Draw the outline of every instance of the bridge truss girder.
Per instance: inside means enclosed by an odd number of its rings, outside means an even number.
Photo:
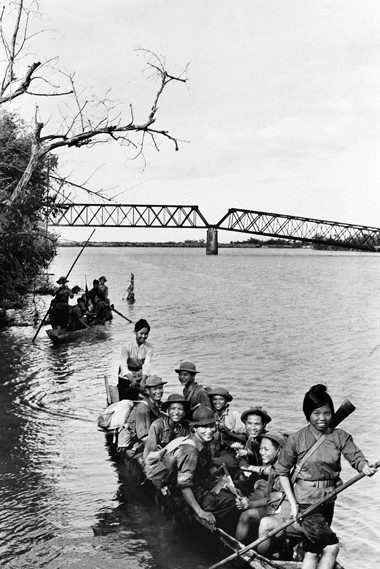
[[[99,227],[130,227],[193,228],[220,229],[269,237],[295,240],[303,242],[372,251],[380,246],[380,228],[357,225],[250,210],[231,208],[223,218],[216,224],[209,224],[197,206],[179,205],[82,204],[56,204],[54,209],[49,216],[49,223],[54,226]]]
[[[209,224],[199,210],[198,206],[168,205],[126,205],[104,204],[58,204],[49,217],[49,223],[56,226],[97,227],[131,227],[192,228],[208,228]]]
[[[216,228],[265,236],[289,239],[305,242],[316,243],[367,250],[374,250],[375,246],[380,244],[380,228],[341,223],[301,217],[256,211],[231,208],[228,212],[215,226]]]

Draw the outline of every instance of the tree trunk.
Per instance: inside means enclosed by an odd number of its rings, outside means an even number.
[[[29,161],[15,189],[7,201],[6,208],[8,208],[13,205],[17,198],[25,194],[27,186],[36,168],[38,162],[40,158],[40,144],[36,141],[34,141],[31,148],[31,153]]]

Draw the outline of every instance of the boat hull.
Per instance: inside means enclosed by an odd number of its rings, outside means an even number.
[[[105,331],[105,325],[100,324],[89,328],[72,331],[66,331],[61,334],[57,334],[55,329],[50,329],[46,330],[47,335],[54,345],[58,345],[67,343],[72,342],[83,339],[92,338]]]

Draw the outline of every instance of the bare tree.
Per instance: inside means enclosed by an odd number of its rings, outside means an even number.
[[[28,164],[12,194],[2,203],[5,210],[25,194],[31,176],[41,158],[61,147],[81,147],[111,140],[124,144],[135,149],[136,154],[141,154],[147,135],[158,150],[159,139],[169,140],[177,151],[179,141],[166,130],[155,128],[160,99],[168,84],[172,82],[187,82],[183,72],[179,77],[167,73],[164,59],[147,50],[148,66],[156,75],[158,86],[153,98],[152,104],[143,121],[136,121],[130,104],[130,115],[127,120],[123,118],[122,113],[117,111],[117,106],[107,95],[100,100],[78,92],[73,74],[59,70],[60,77],[64,79],[67,87],[61,88],[54,84],[48,73],[52,62],[33,62],[23,70],[18,71],[23,63],[28,41],[36,34],[28,35],[30,20],[38,6],[34,0],[27,5],[24,0],[16,0],[13,13],[7,13],[4,6],[0,15],[0,35],[5,57],[5,64],[0,87],[0,104],[4,105],[21,96],[32,95],[38,97],[63,97],[71,102],[66,104],[66,113],[62,120],[61,126],[51,133],[45,133],[47,126],[40,118],[40,109],[36,107],[34,122],[34,130],[30,158]],[[42,90],[33,92],[34,86]],[[11,30],[7,37],[6,26]],[[7,23],[12,18],[11,24]]]

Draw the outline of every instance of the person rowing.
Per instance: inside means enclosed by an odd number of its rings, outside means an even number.
[[[68,325],[70,313],[69,306],[69,298],[73,298],[74,294],[67,284],[69,282],[67,278],[63,276],[56,281],[59,286],[55,294],[55,297],[51,303],[50,310],[50,319],[52,327],[56,332],[58,334],[65,331]]]
[[[375,473],[376,469],[370,466],[363,453],[355,444],[350,434],[339,428],[328,428],[334,416],[334,405],[325,385],[318,384],[311,387],[304,397],[303,409],[308,425],[289,436],[280,454],[275,470],[291,507],[291,512],[294,518],[320,499],[332,492],[342,483],[340,479],[341,465],[341,454],[359,472],[369,476]],[[303,546],[305,554],[302,569],[333,569],[339,550],[339,539],[331,528],[334,511],[334,500],[330,500],[302,519],[301,526],[304,533]],[[292,469],[301,463],[305,456],[292,489],[289,477]],[[323,436],[321,444],[307,457],[308,450]]]

